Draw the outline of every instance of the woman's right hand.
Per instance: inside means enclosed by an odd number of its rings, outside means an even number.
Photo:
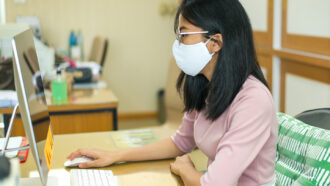
[[[95,159],[92,161],[81,163],[79,164],[79,168],[99,167],[102,167],[110,165],[118,161],[119,160],[119,156],[118,152],[113,152],[97,149],[78,149],[67,156],[67,159],[72,160],[79,157],[85,156],[91,158]]]

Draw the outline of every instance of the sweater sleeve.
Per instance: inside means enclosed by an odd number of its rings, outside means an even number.
[[[215,158],[208,168],[208,171],[201,177],[200,182],[202,186],[210,186],[217,185],[232,186],[236,185],[241,175],[254,160],[270,136],[271,130],[271,125],[273,124],[272,117],[274,111],[268,96],[266,94],[251,90],[248,95],[240,99],[231,107],[228,121],[229,125],[226,133],[220,140],[217,146],[216,154]]]
[[[184,115],[183,120],[181,125],[174,135],[171,137],[176,146],[183,152],[186,153],[191,152],[196,146],[196,144],[194,138],[194,123],[196,115],[196,111],[188,113],[186,112]]]

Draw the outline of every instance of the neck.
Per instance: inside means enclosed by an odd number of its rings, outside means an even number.
[[[209,80],[207,81],[211,81],[215,68],[216,64],[216,61],[218,57],[218,56],[217,52],[216,54],[214,54],[211,60],[204,68],[201,73]]]

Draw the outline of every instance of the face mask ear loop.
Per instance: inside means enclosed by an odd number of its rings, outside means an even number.
[[[212,37],[208,39],[205,43],[206,46],[210,40],[211,42]]]
[[[176,40],[178,44],[179,47],[181,43],[180,42],[177,38]]]

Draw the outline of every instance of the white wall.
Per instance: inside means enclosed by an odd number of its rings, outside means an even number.
[[[291,74],[286,74],[286,105],[285,109],[287,114],[289,114],[293,116],[307,110],[318,108],[330,107],[330,85],[295,75]]]
[[[0,24],[5,24],[6,23],[6,19],[5,4],[5,0],[0,0]]]
[[[247,13],[250,19],[250,21],[252,25],[253,30],[260,31],[267,31],[268,10],[268,0],[240,0],[240,1]]]
[[[288,33],[295,34],[314,36],[326,37],[330,37],[330,0],[288,0],[288,18],[287,25]]]

